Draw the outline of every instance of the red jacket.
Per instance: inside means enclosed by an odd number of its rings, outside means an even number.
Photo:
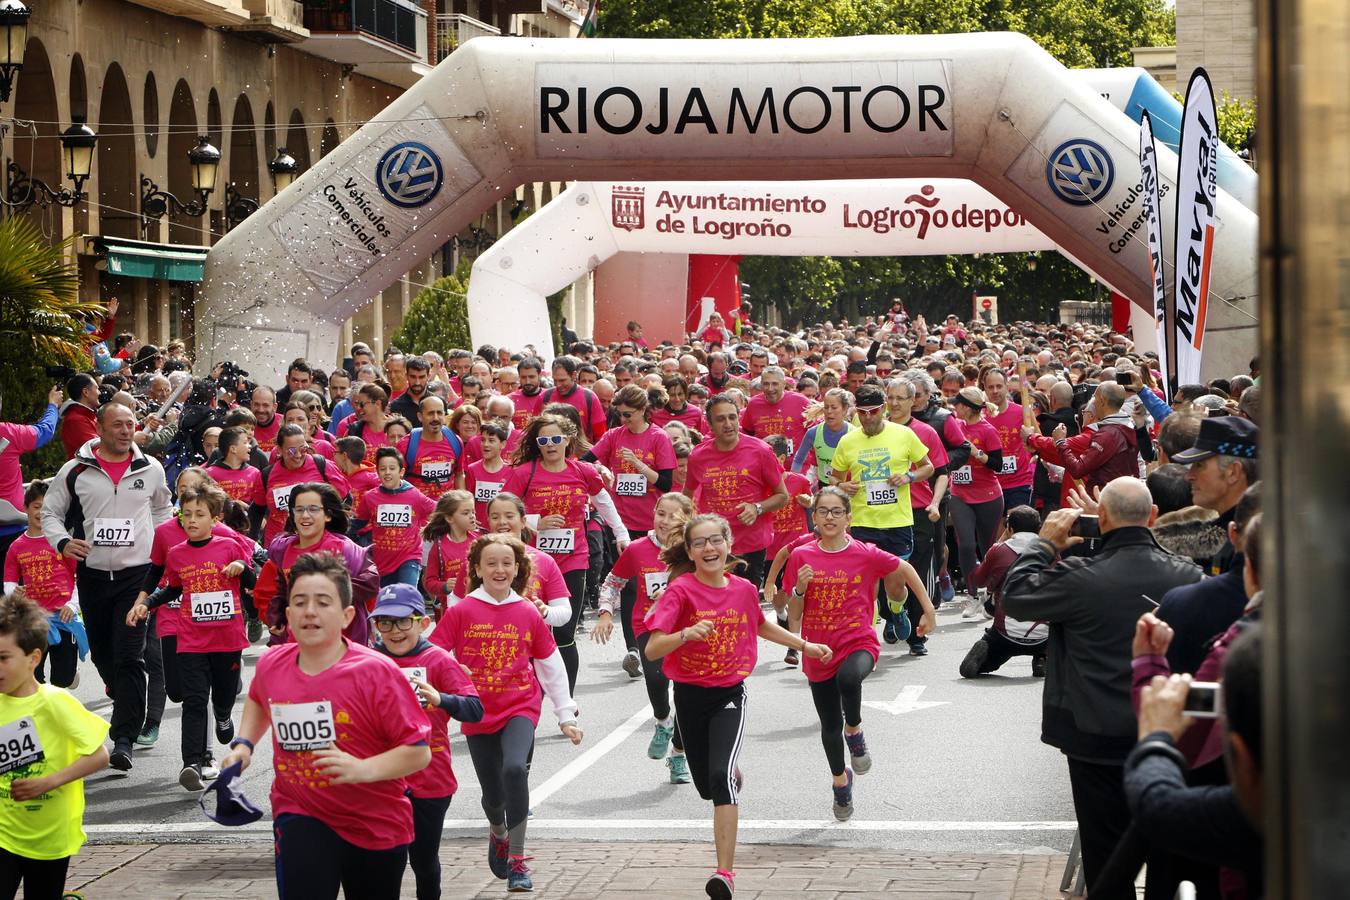
[[[63,411],[60,430],[67,461],[73,458],[76,452],[86,443],[97,436],[96,419],[95,411],[77,402],[69,402]]]
[[[1103,487],[1115,478],[1126,476],[1138,477],[1138,443],[1133,427],[1112,422],[1107,422],[1099,427],[1086,432],[1090,437],[1090,442],[1086,450],[1079,450],[1066,440],[1056,444],[1067,472],[1075,478],[1083,481],[1089,492],[1098,487]]]

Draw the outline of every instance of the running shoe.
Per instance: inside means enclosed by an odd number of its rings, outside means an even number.
[[[988,658],[989,646],[985,640],[981,639],[975,643],[966,655],[959,667],[959,673],[963,678],[972,679],[979,675]]]
[[[686,758],[683,754],[675,754],[667,758],[666,763],[669,769],[670,783],[675,784],[688,784],[692,781]]]
[[[912,633],[913,629],[912,624],[907,612],[901,612],[896,620],[895,629],[899,640],[908,640]]]
[[[787,649],[784,659],[784,663],[788,666],[793,668],[798,667],[800,663],[798,650],[793,649]]]
[[[215,781],[219,776],[219,769],[213,760],[208,757],[200,767],[201,774],[204,781]]]
[[[134,743],[138,746],[147,747],[152,747],[156,744],[159,737],[160,726],[157,722],[153,724],[147,724],[136,738]]]
[[[673,737],[674,729],[673,725],[668,727],[663,725],[658,722],[655,727],[654,733],[647,750],[650,759],[661,759],[665,757]]]
[[[622,667],[627,674],[632,678],[636,679],[642,676],[642,669],[639,655],[635,649],[629,649],[622,662]]]
[[[983,618],[984,612],[978,599],[973,596],[969,596],[965,602],[962,613],[962,619],[970,619]]]
[[[951,602],[955,596],[955,589],[950,576],[942,576],[939,580],[938,584],[939,604],[943,602]]]
[[[184,766],[180,773],[178,780],[180,785],[187,790],[191,792],[200,792],[205,790],[205,782],[199,765],[192,764]]]
[[[66,686],[66,689],[72,691],[79,687],[80,681],[80,676],[77,670],[72,677],[70,684]]]
[[[217,719],[215,723],[215,732],[218,743],[222,745],[228,745],[235,735],[235,727],[231,718],[227,717],[224,719]]]
[[[727,870],[719,869],[706,881],[705,890],[709,898],[713,900],[731,900],[734,894],[734,873]]]
[[[508,892],[532,892],[533,884],[530,875],[530,870],[526,864],[528,857],[518,856],[510,856],[509,861]]]
[[[844,737],[850,754],[853,771],[860,775],[868,772],[873,764],[867,749],[864,733],[860,731],[855,734],[849,734],[845,733]]]
[[[489,844],[488,861],[491,872],[497,879],[507,879],[509,872],[508,852],[509,848],[509,841],[505,833],[499,837],[489,830]]]
[[[843,787],[833,786],[833,814],[838,821],[847,821],[853,813],[852,788],[854,775],[852,769],[846,769],[847,782]]]
[[[132,768],[132,758],[133,750],[131,741],[117,740],[109,758],[109,766],[115,770],[125,772]]]
[[[924,643],[911,643],[909,649],[910,656],[921,657],[928,655],[929,651]]]
[[[885,620],[883,628],[883,638],[887,644],[897,644],[901,639],[897,631],[895,621],[889,618]]]
[[[1047,661],[1045,656],[1035,656],[1032,660],[1032,673],[1033,677],[1042,678],[1046,677],[1046,663]]]
[[[247,621],[246,626],[247,638],[250,643],[256,643],[262,639],[264,632],[264,626],[260,619],[252,618]]]

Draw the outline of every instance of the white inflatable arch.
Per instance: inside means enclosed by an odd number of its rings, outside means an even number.
[[[565,180],[761,180],[959,178],[978,183],[1082,264],[1133,299],[1149,297],[1147,253],[1142,241],[1136,128],[1132,120],[1025,37],[1008,33],[797,40],[712,41],[475,39],[462,48],[211,249],[198,309],[199,354],[208,359],[236,358],[258,378],[276,380],[294,355],[336,359],[339,323],[521,183]],[[1213,303],[1205,369],[1228,373],[1251,344],[1256,314],[1256,216],[1221,190],[1210,290],[1223,302]],[[1160,149],[1165,223],[1173,221],[1175,155]]]
[[[1017,212],[974,183],[960,179],[897,179],[884,181],[720,182],[575,183],[478,257],[473,267],[468,296],[469,323],[474,342],[521,348],[529,343],[550,358],[553,350],[545,299],[618,253],[686,253],[788,256],[904,256],[1045,251],[1056,246]]]

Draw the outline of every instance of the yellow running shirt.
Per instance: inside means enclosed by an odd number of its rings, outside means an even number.
[[[10,794],[13,780],[43,777],[63,769],[102,746],[109,730],[109,723],[87,709],[69,692],[41,683],[35,695],[19,698],[0,694],[0,848],[22,857],[40,860],[53,860],[75,855],[86,840],[82,825],[85,804],[82,780],[74,781],[30,801],[15,802]]]
[[[831,461],[836,479],[859,483],[860,487],[851,502],[851,519],[854,526],[881,529],[905,527],[914,524],[908,484],[898,486],[888,485],[887,480],[893,475],[906,473],[928,455],[928,450],[913,430],[887,421],[880,433],[869,438],[860,427],[840,438]]]

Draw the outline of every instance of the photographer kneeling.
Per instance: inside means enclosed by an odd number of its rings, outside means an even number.
[[[1083,512],[1077,509],[1059,509],[1048,516],[1036,542],[1011,566],[1004,583],[1003,606],[1007,614],[1024,621],[1045,621],[1050,627],[1043,705],[1042,740],[1066,754],[1089,891],[1130,821],[1123,788],[1123,762],[1135,743],[1135,718],[1131,700],[1133,635],[1139,615],[1154,608],[1145,597],[1158,598],[1175,586],[1197,582],[1203,574],[1197,566],[1160,548],[1148,528],[1157,513],[1146,485],[1135,477],[1122,477],[1111,481],[1101,493],[1098,509],[1101,546],[1095,557],[1056,557],[1084,540],[1070,534]],[[1095,892],[1093,900],[1115,900],[1110,892]],[[1132,891],[1118,896],[1134,900]]]

